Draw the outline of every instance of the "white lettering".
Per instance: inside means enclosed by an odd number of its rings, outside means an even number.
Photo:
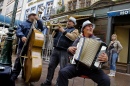
[[[128,15],[129,13],[129,11],[127,10],[123,11],[122,12],[121,10],[120,15]]]
[[[129,11],[125,11],[125,14],[129,14]]]

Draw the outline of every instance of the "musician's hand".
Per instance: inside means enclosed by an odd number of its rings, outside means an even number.
[[[58,30],[61,32],[64,32],[65,31],[61,25],[62,24],[58,23],[58,28],[59,26]]]
[[[70,53],[75,54],[75,53],[77,49],[78,48],[71,46],[73,47],[69,47],[68,50]]]
[[[102,53],[98,58],[99,61],[102,62],[107,62],[108,61],[108,57],[106,53]]]
[[[35,19],[38,20],[39,20],[39,18],[36,14]]]
[[[27,38],[25,37],[20,38],[22,39],[22,42],[26,42]]]

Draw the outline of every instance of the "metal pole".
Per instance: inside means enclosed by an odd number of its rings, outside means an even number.
[[[11,67],[12,63],[12,60],[11,62],[12,59],[11,60],[12,53],[12,43],[13,39],[12,39],[14,28],[15,19],[17,10],[18,2],[20,0],[15,0],[15,2],[13,12],[12,17],[8,31],[9,29],[9,32],[7,34],[8,36],[6,40],[5,41],[4,46],[2,50],[0,60],[0,64],[5,65],[10,65]]]

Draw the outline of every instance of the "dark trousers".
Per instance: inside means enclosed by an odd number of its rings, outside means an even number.
[[[23,64],[24,57],[23,59],[22,57],[20,62],[20,60],[19,53],[20,55],[21,49],[18,49],[17,56],[16,60],[15,61],[14,67],[12,73],[12,77],[10,77],[14,80],[17,78],[20,73],[22,66],[21,67],[21,61],[22,63]],[[25,53],[24,51],[22,55],[26,54]]]
[[[60,62],[60,68],[61,70],[64,66],[65,68],[65,66],[68,62],[68,56],[69,56],[67,52],[67,50],[57,49],[55,47],[50,58],[49,67],[48,68],[48,72],[46,80],[48,83],[51,83],[54,75],[55,69]]]
[[[110,80],[108,76],[100,69],[96,69],[92,70],[88,68],[81,66],[78,67],[78,69],[76,65],[68,64],[70,65],[68,65],[59,71],[59,73],[58,86],[68,86],[68,79],[72,79],[71,78],[83,75],[89,76],[88,77],[98,84],[98,86],[110,86]]]

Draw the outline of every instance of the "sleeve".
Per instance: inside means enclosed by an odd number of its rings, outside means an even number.
[[[72,41],[74,41],[78,38],[79,34],[78,30],[76,29],[70,33],[65,31],[63,34]]]
[[[72,46],[69,47],[75,46],[76,47],[80,39],[81,38],[77,38],[72,45]],[[68,48],[67,51],[70,56],[73,56],[73,54],[69,52]]]
[[[43,25],[41,20],[37,20],[38,28],[41,29],[42,32],[44,30]]]
[[[123,48],[120,42],[118,41],[117,40],[118,48],[117,52],[120,53],[120,52]]]
[[[76,47],[80,39],[79,36],[74,42],[72,45],[73,46],[75,46]]]
[[[23,30],[24,26],[21,24],[20,24],[17,29],[16,32],[16,36],[20,38],[25,37],[24,32],[23,34]]]

